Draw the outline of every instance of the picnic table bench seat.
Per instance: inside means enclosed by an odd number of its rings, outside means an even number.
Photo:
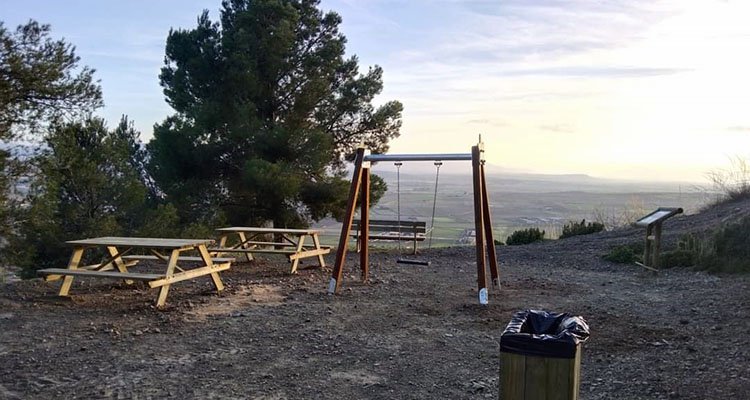
[[[165,274],[136,273],[132,272],[124,273],[116,271],[94,271],[86,269],[77,269],[73,270],[65,268],[49,268],[36,271],[41,275],[45,275],[52,278],[47,280],[59,279],[60,276],[89,276],[106,278],[130,280],[154,280],[165,277]]]

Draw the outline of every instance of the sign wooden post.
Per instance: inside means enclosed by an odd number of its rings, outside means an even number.
[[[675,208],[661,207],[638,220],[634,225],[641,226],[646,226],[646,231],[645,244],[643,262],[640,266],[656,271],[660,265],[661,238],[662,236],[662,225],[664,221],[673,216],[683,212],[683,208]]]

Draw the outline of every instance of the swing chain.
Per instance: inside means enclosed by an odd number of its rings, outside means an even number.
[[[398,251],[399,255],[402,253],[401,240],[400,241],[401,233],[401,223],[400,200],[400,169],[403,164],[402,162],[395,162],[394,164],[397,169],[397,216],[398,232],[399,240],[397,240],[398,246]]]
[[[430,232],[428,244],[428,249],[431,249],[434,227],[434,222],[436,210],[436,202],[438,187],[439,175],[440,167],[444,164],[439,160],[434,162],[434,164],[436,167],[436,175],[434,192],[433,201],[432,213],[430,227]]]

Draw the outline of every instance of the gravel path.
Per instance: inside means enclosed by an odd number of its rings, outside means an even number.
[[[144,286],[78,279],[68,299],[56,297],[57,284],[35,280],[10,283],[0,286],[0,399],[93,398],[279,399],[320,398],[417,399],[464,399],[497,398],[499,372],[498,339],[514,311],[530,308],[572,312],[588,319],[593,336],[583,347],[581,399],[750,399],[750,355],[747,336],[750,305],[750,276],[713,275],[681,269],[666,270],[654,275],[638,267],[609,264],[600,258],[612,245],[640,239],[643,232],[633,229],[525,246],[497,247],[501,264],[501,289],[490,293],[490,306],[477,306],[473,248],[448,248],[427,252],[431,267],[396,265],[396,254],[376,253],[372,256],[372,281],[365,286],[357,281],[355,259],[350,257],[342,293],[332,297],[324,294],[330,271],[306,267],[296,276],[287,276],[285,263],[276,258],[237,264],[223,276],[228,289],[220,297],[213,293],[208,279],[174,285],[166,311],[156,311],[151,306],[154,293]],[[698,225],[691,217],[678,218],[664,230],[669,238]]]

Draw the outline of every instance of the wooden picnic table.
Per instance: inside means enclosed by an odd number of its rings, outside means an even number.
[[[321,246],[319,235],[321,230],[313,229],[294,229],[250,227],[228,227],[217,229],[220,235],[218,247],[209,249],[215,256],[219,257],[225,253],[244,253],[248,261],[253,261],[253,254],[261,253],[282,254],[287,256],[291,264],[291,274],[296,273],[300,258],[317,257],[320,266],[325,268],[325,261],[323,255],[330,253],[330,246]],[[237,242],[229,247],[227,245],[229,237],[237,236]],[[269,241],[263,238],[268,235],[273,235],[276,239]],[[307,237],[312,239],[312,244],[304,244]]]
[[[212,257],[206,247],[215,241],[208,239],[180,239],[117,237],[101,237],[89,239],[77,240],[65,242],[73,246],[73,252],[67,268],[53,268],[40,270],[38,274],[45,275],[48,281],[63,279],[59,294],[61,296],[67,296],[75,276],[86,276],[124,280],[128,285],[135,280],[146,281],[151,288],[160,287],[156,302],[156,307],[164,307],[171,283],[173,283],[206,275],[210,276],[217,291],[222,291],[224,287],[218,273],[230,268],[231,258]],[[164,273],[139,273],[130,271],[129,268],[134,266],[141,260],[163,261],[166,266]],[[105,247],[108,255],[101,262],[89,265],[80,265],[85,251]],[[198,266],[187,270],[177,262],[198,262]],[[135,249],[145,250],[149,255],[128,254]],[[181,253],[197,250],[198,256],[182,256]]]

